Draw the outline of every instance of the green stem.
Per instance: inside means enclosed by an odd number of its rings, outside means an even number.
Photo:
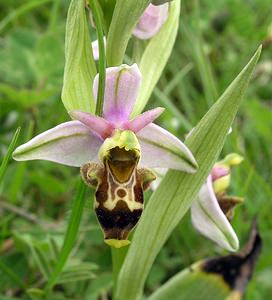
[[[61,252],[57,263],[47,283],[46,290],[48,293],[56,283],[58,278],[61,273],[75,242],[79,228],[82,215],[85,203],[85,199],[86,185],[81,179],[78,185],[77,193],[72,206],[72,211],[69,222],[67,230],[65,236]]]
[[[128,247],[116,248],[111,247],[112,264],[113,276],[113,299],[115,299],[115,289],[117,285],[118,276],[124,260],[126,256],[127,250],[128,252]]]
[[[102,20],[101,13],[100,14],[101,9],[97,1],[98,0],[89,0],[90,7],[93,15],[93,17],[96,27],[98,41],[99,53],[99,60],[98,64],[99,76],[98,93],[97,97],[96,112],[95,110],[96,115],[100,116],[102,115],[104,98],[105,88],[105,83],[106,63],[105,48],[104,41],[103,24]]]

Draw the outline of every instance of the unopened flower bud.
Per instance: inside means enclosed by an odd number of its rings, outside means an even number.
[[[160,5],[157,6],[152,4],[149,5],[140,18],[133,32],[134,36],[135,36],[140,39],[149,39],[151,38],[158,33],[162,26],[165,22],[166,21],[168,16],[169,5],[170,4],[167,3]]]

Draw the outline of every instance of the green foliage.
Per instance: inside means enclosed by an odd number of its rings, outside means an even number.
[[[181,7],[180,26],[173,51],[147,106],[151,108],[159,105],[168,108],[157,122],[181,138],[197,123],[242,67],[261,41],[264,45],[264,50],[236,122],[233,126],[233,133],[227,137],[222,156],[232,151],[242,154],[246,159],[233,174],[231,193],[245,198],[245,203],[236,209],[233,225],[242,243],[252,220],[257,214],[264,245],[256,271],[247,289],[245,300],[258,300],[267,299],[271,296],[272,258],[271,214],[272,206],[271,172],[272,164],[271,137],[272,122],[271,113],[271,33],[270,29],[272,9],[270,0],[237,1],[233,0],[215,1],[205,0],[199,2],[198,8],[195,1],[185,0]],[[31,137],[69,119],[60,100],[60,94],[63,78],[64,56],[64,33],[69,1],[32,1],[40,4],[20,14],[21,5],[29,5],[30,1],[10,1],[0,2],[1,22],[10,18],[1,31],[0,60],[0,159],[2,162],[17,126],[23,127],[17,144],[28,141],[29,121],[34,123]],[[16,237],[30,237],[30,241],[37,245],[37,240],[43,244],[53,239],[59,252],[63,243],[70,214],[75,184],[79,170],[47,162],[37,162],[17,163],[9,160],[0,195],[0,250],[1,262],[4,268],[0,269],[0,300],[28,299],[40,296],[46,284],[46,280],[29,246]],[[63,270],[77,264],[97,264],[100,268],[89,270],[90,279],[77,280],[78,273],[70,283],[58,283],[48,299],[58,300],[83,298],[87,300],[106,299],[111,293],[112,283],[110,250],[104,245],[103,238],[92,210],[93,191],[88,191],[83,216],[76,243]],[[146,299],[170,278],[199,259],[222,253],[214,244],[202,237],[192,228],[190,216],[186,214],[160,250],[150,271],[145,286]],[[123,60],[123,49],[127,47],[128,40],[117,43],[118,39],[112,37],[111,48],[116,47],[116,60]],[[110,30],[122,35],[123,19],[114,14],[115,25]],[[41,250],[52,270],[54,258],[47,246]],[[100,1],[111,5],[111,9],[105,17],[109,25],[115,0]],[[9,274],[10,270],[25,287],[25,291]],[[132,39],[127,48],[129,57],[135,45]],[[94,29],[89,27],[91,38],[95,37]],[[149,43],[142,43],[143,51]],[[151,192],[146,192],[147,203]],[[125,1],[119,1],[119,9]],[[144,264],[140,258],[137,264]],[[166,194],[165,201],[170,199]]]
[[[47,289],[51,289],[55,284],[58,280],[66,282],[68,280],[66,275],[62,273],[62,277],[59,277],[64,267],[70,253],[75,243],[78,231],[82,216],[85,201],[85,197],[86,185],[80,180],[78,187],[78,191],[73,203],[72,212],[69,223],[60,254],[56,253],[57,262],[55,266],[54,271],[50,274],[46,274],[48,280]],[[82,272],[82,268],[78,268],[78,271]],[[83,276],[81,272],[79,276],[81,278]],[[71,275],[74,271],[70,271]],[[70,279],[72,275],[67,277]],[[68,274],[69,275],[69,271]]]

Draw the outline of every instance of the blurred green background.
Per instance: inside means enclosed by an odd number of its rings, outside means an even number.
[[[180,27],[174,50],[163,74],[148,104],[149,107],[164,106],[167,110],[159,120],[160,124],[181,138],[195,125],[247,62],[261,42],[264,46],[262,56],[238,116],[233,127],[233,133],[229,136],[222,155],[232,152],[236,152],[245,156],[245,161],[234,170],[230,194],[245,197],[245,203],[236,209],[233,225],[243,245],[247,237],[252,220],[257,216],[264,245],[254,276],[248,287],[245,299],[250,300],[270,299],[272,292],[272,149],[271,145],[272,117],[272,0],[206,0],[198,1],[182,0],[182,11],[180,19]],[[4,155],[17,127],[22,127],[18,145],[23,143],[33,136],[69,119],[60,99],[64,64],[64,41],[66,16],[69,0],[52,0],[0,0],[0,161]],[[42,288],[56,260],[62,243],[79,174],[78,169],[43,161],[20,163],[11,161],[0,187],[0,299],[27,299],[24,290],[28,288]],[[88,199],[78,238],[71,257],[55,289],[54,299],[108,299],[107,294],[111,287],[111,258],[109,248],[104,244],[102,235],[92,210],[93,190],[88,190]],[[196,260],[225,253],[211,242],[199,235],[192,227],[189,213],[171,236],[157,258],[146,284],[146,294],[150,293],[173,275]]]

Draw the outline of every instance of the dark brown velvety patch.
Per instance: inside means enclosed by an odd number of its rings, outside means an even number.
[[[143,210],[141,209],[137,209],[131,212],[124,201],[119,201],[116,206],[113,210],[109,210],[101,206],[95,209],[96,214],[99,222],[104,231],[105,239],[117,239],[121,240],[127,238],[129,233],[139,220]]]

